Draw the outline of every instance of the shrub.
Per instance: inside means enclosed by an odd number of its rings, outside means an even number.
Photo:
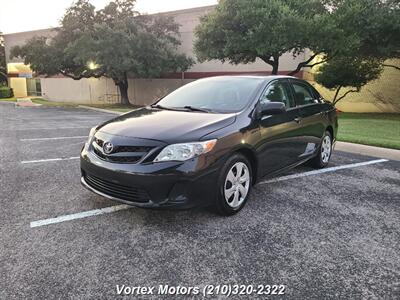
[[[6,86],[1,86],[0,89],[0,98],[10,98],[14,96],[13,91],[13,89]]]

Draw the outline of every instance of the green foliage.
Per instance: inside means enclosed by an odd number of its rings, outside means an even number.
[[[342,37],[338,47],[330,54],[331,58],[328,62],[320,68],[316,76],[316,80],[325,87],[329,89],[335,89],[336,93],[333,102],[336,103],[352,92],[357,92],[370,81],[378,79],[382,72],[384,66],[398,67],[385,64],[385,60],[400,57],[400,5],[398,1],[388,0],[331,0],[329,6],[333,22],[343,37],[349,37],[348,42],[344,43]],[[341,88],[351,88],[340,97],[339,95]]]
[[[59,69],[61,65],[61,61],[60,57],[56,55],[57,49],[47,44],[47,37],[34,37],[28,41],[25,45],[13,47],[10,52],[10,57],[23,57],[26,64],[29,64],[33,71],[39,74],[54,75],[59,73]]]
[[[355,58],[351,60],[345,58],[343,59],[333,59],[321,66],[318,73],[316,75],[316,81],[329,89],[335,89],[339,87],[351,87],[360,88],[370,81],[378,78],[382,71],[382,67],[379,61],[365,61]]]
[[[103,9],[96,11],[93,5],[87,0],[79,0],[67,10],[61,22],[61,26],[56,32],[52,40],[41,37],[31,39],[24,46],[12,48],[11,55],[23,57],[35,72],[46,75],[62,74],[75,79],[106,76],[113,79],[115,83],[120,89],[122,102],[129,103],[127,92],[128,86],[128,76],[144,78],[151,77],[158,77],[164,73],[175,71],[185,71],[193,64],[193,60],[177,52],[177,48],[180,44],[179,33],[179,27],[172,18],[144,16],[140,16],[134,9],[135,0],[115,0],[111,2]]]
[[[335,104],[351,92],[355,92],[359,90],[370,81],[378,79],[383,71],[383,67],[381,61],[374,59],[364,60],[359,58],[335,57],[320,67],[320,68],[315,77],[316,81],[323,86],[327,88],[336,90],[336,93],[333,102]],[[341,88],[354,88],[348,91],[339,97],[339,93]]]
[[[350,37],[351,43],[343,45],[335,51],[343,56],[365,58],[371,58],[384,60],[392,58],[400,57],[400,5],[398,0],[334,0],[330,1],[331,17],[337,29],[341,32],[341,36],[345,36]]]
[[[350,61],[354,57],[362,59],[378,59],[383,63],[384,59],[400,57],[400,7],[399,0],[246,0],[221,0],[214,11],[202,18],[201,22],[196,29],[195,53],[199,61],[205,61],[215,59],[235,64],[253,62],[258,57],[273,67],[273,74],[278,73],[280,56],[287,52],[292,52],[295,57],[309,49],[313,54],[310,58],[298,65],[291,75],[295,74],[305,67],[312,67],[336,57],[348,57]],[[317,55],[323,58],[319,62],[312,62]]]
[[[254,62],[257,57],[273,66],[276,72],[279,65],[279,57],[290,50],[296,55],[302,52],[307,48],[313,48],[320,53],[330,43],[325,37],[330,27],[327,23],[327,11],[322,3],[312,0],[291,0],[287,1],[273,0],[221,0],[215,10],[202,18],[200,25],[196,28],[195,32],[197,39],[195,43],[195,52],[199,61],[217,59],[223,61],[228,61],[233,64]]]
[[[4,86],[0,86],[0,98],[10,98],[14,96],[12,88],[11,88]]]

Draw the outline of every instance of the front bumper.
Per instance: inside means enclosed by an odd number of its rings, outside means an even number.
[[[83,149],[81,155],[81,182],[84,187],[97,194],[112,200],[135,206],[147,208],[179,208],[183,209],[198,206],[206,206],[212,204],[218,191],[217,182],[220,164],[216,162],[210,164],[206,161],[213,161],[206,157],[199,157],[183,162],[166,162],[142,164],[127,164],[113,163],[102,160],[89,150]],[[129,197],[129,195],[138,196],[138,200],[134,197]]]

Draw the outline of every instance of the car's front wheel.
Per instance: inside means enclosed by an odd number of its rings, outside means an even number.
[[[311,161],[312,165],[317,168],[323,168],[327,166],[329,162],[331,156],[332,150],[332,137],[329,131],[326,131],[322,139],[321,145],[320,145],[318,153]]]
[[[218,182],[219,193],[216,202],[216,207],[218,212],[223,215],[233,215],[242,209],[247,201],[249,196],[252,183],[252,172],[251,165],[246,157],[240,154],[233,154],[226,162],[221,170]]]

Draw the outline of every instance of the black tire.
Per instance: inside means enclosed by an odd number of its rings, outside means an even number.
[[[251,165],[248,159],[244,156],[238,153],[231,156],[225,163],[220,172],[218,180],[218,191],[215,206],[217,211],[220,215],[227,216],[233,215],[240,211],[245,205],[249,197],[252,185],[252,170]],[[247,195],[243,198],[241,194],[238,190],[227,200],[225,196],[225,188],[229,186],[230,182],[227,178],[228,174],[232,168],[232,172],[241,166],[243,167],[242,172],[244,178],[245,176],[245,168],[239,163],[243,163],[247,168],[248,172],[249,180],[243,183],[237,183],[237,185],[241,184],[246,189],[248,183]],[[236,197],[235,193],[238,193],[239,197],[239,201],[241,204],[236,207],[232,207],[235,201],[232,197]],[[233,184],[230,188],[234,189]],[[233,199],[232,201],[227,201],[230,199]]]
[[[330,158],[332,153],[332,136],[330,132],[328,131],[327,130],[324,134],[324,135],[321,140],[321,142],[319,146],[317,155],[310,161],[311,165],[316,168],[322,168],[326,167],[329,163]],[[330,141],[330,150],[328,158],[324,160],[323,157],[323,145],[324,139],[327,137],[329,137]]]

